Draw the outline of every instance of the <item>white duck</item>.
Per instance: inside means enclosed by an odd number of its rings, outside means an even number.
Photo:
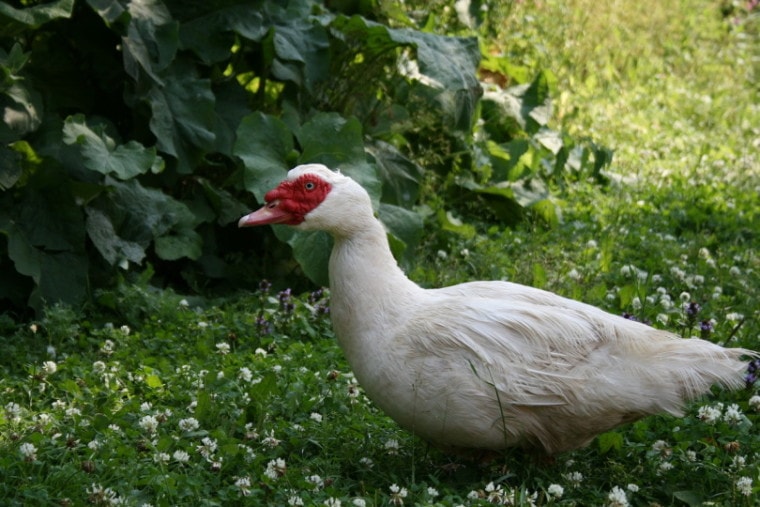
[[[240,219],[239,227],[286,223],[301,230],[325,230],[335,238],[329,265],[332,320],[335,334],[357,378],[370,399],[408,431],[450,451],[498,451],[510,446],[537,447],[550,454],[584,446],[600,433],[656,412],[682,415],[685,402],[707,392],[714,383],[733,389],[743,385],[744,355],[757,356],[752,350],[728,349],[696,338],[688,339],[604,312],[600,309],[535,288],[501,281],[473,282],[437,289],[423,289],[406,277],[392,256],[383,225],[375,218],[368,193],[354,180],[317,163],[290,169],[285,181],[265,195],[266,206]]]

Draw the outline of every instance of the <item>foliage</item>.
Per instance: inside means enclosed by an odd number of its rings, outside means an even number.
[[[532,208],[553,224],[559,219],[544,180],[587,162],[587,151],[567,152],[574,142],[548,130],[550,89],[546,72],[514,90],[491,85],[482,103],[477,71],[482,54],[474,31],[460,37],[438,35],[419,28],[398,8],[368,9],[332,11],[314,0],[225,2],[59,0],[48,4],[4,3],[0,11],[0,96],[5,112],[0,128],[0,188],[0,264],[8,279],[0,289],[0,298],[18,307],[28,304],[39,312],[46,302],[82,303],[98,287],[107,286],[137,266],[156,265],[163,282],[199,290],[215,280],[251,284],[257,270],[245,258],[271,259],[289,256],[263,231],[234,235],[229,226],[252,204],[249,191],[260,204],[264,195],[295,163],[320,162],[343,169],[367,185],[399,255],[420,239],[424,213],[417,210],[427,165],[446,178],[431,194],[445,196],[444,202],[431,201],[446,228],[449,207],[462,207],[453,198],[463,193],[481,197],[498,221],[513,222],[523,209]],[[311,280],[324,281],[327,238],[276,231],[277,238],[291,246],[295,257]],[[489,58],[492,74],[503,73],[506,60]],[[607,162],[597,157],[592,162],[595,174]]]

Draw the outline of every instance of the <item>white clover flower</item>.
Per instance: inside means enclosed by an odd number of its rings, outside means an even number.
[[[230,353],[231,348],[229,344],[225,342],[220,342],[215,345],[218,353],[222,355],[225,355]]]
[[[199,423],[197,419],[191,417],[189,418],[181,419],[178,424],[180,430],[187,432],[194,431],[199,428]]]
[[[685,292],[685,291],[679,295],[679,299],[684,303],[687,303],[691,301],[691,296],[689,292]]]
[[[448,255],[444,250],[438,250],[436,254],[439,259],[443,260],[447,259]]]
[[[179,301],[178,306],[185,308],[189,307],[189,303],[186,298],[185,300],[184,298]]]
[[[316,412],[312,412],[310,415],[310,419],[311,419],[318,423],[321,423],[323,419],[323,416],[320,414]]]
[[[501,485],[496,485],[495,486],[493,482],[489,482],[485,488],[486,498],[488,502],[493,503],[501,503],[504,499],[504,492],[502,489]]]
[[[238,377],[239,379],[244,381],[245,382],[251,382],[251,381],[253,377],[252,372],[249,368],[245,367],[241,367],[238,373]]]
[[[403,505],[403,500],[407,495],[408,493],[406,488],[400,487],[394,483],[389,487],[390,493],[391,491],[390,500],[391,504],[396,505]]]
[[[75,407],[70,407],[65,410],[65,414],[69,417],[74,417],[79,416],[81,415],[81,411],[79,408]]]
[[[439,494],[438,490],[433,487],[428,487],[426,491],[429,497],[430,496],[431,498],[435,498],[439,496]]]
[[[637,269],[636,267],[630,264],[626,264],[628,265],[623,265],[620,269],[620,274],[625,277],[630,277],[634,275],[636,273]]]
[[[106,339],[101,347],[100,352],[106,355],[110,355],[114,352],[115,344],[112,340],[108,339],[107,340]]]
[[[153,461],[157,463],[163,464],[167,464],[170,461],[171,457],[168,453],[164,452],[157,452],[153,457]]]
[[[251,492],[250,490],[251,482],[250,478],[246,476],[247,477],[240,477],[236,479],[234,485],[238,488],[239,492],[242,496],[249,496]]]
[[[742,494],[749,497],[752,493],[752,487],[753,479],[749,477],[744,476],[739,478],[736,482],[736,487],[738,491]]]
[[[716,407],[708,406],[703,406],[699,408],[697,416],[698,419],[708,424],[714,424],[721,418],[722,414],[722,410]]]
[[[740,407],[736,404],[732,404],[727,408],[723,417],[726,422],[732,425],[738,424],[743,421],[743,416]]]
[[[342,504],[340,500],[336,498],[332,497],[331,497],[326,500],[322,503],[327,507],[341,507]]]
[[[635,493],[639,491],[639,486],[633,483],[631,483],[627,485],[627,489],[632,493]]]
[[[143,402],[140,406],[140,410],[143,412],[149,412],[152,408],[152,404],[149,402]]]
[[[292,496],[289,496],[287,501],[289,506],[295,507],[299,507],[304,505],[304,501],[299,496],[295,495],[290,495]]]
[[[45,375],[50,375],[56,372],[57,370],[57,364],[53,361],[45,361],[42,366],[42,370]]]
[[[324,481],[319,475],[315,474],[310,476],[306,477],[306,481],[314,486],[314,491],[318,491],[320,489],[324,486]]]
[[[476,500],[480,498],[480,495],[478,491],[472,490],[467,494],[466,498],[469,500]]]
[[[158,427],[159,423],[155,416],[150,415],[146,415],[139,420],[138,425],[144,430],[152,434],[156,432]]]
[[[755,394],[751,397],[748,402],[749,406],[756,411],[760,411],[760,395]]]
[[[131,331],[131,330],[128,325],[123,325],[120,327],[120,331],[125,335],[129,335]]]
[[[98,374],[103,374],[106,370],[106,364],[102,361],[95,361],[92,366],[94,372]]]
[[[658,469],[658,473],[664,473],[669,471],[673,469],[675,467],[674,466],[671,462],[667,461],[663,461],[659,464]]]
[[[584,478],[583,473],[575,471],[564,475],[567,481],[574,487],[579,487],[582,482]]]
[[[280,444],[280,440],[275,438],[274,435],[274,431],[270,430],[263,440],[262,438],[262,444],[268,447],[272,448],[276,447]]]
[[[610,507],[628,507],[629,503],[625,491],[621,488],[617,486],[614,486],[608,496],[609,503],[607,505]]]
[[[744,320],[744,315],[740,313],[736,312],[731,312],[727,314],[726,315],[726,319],[733,322],[738,322]]]
[[[209,324],[207,322],[203,321],[200,321],[197,323],[198,327],[203,329],[207,328]]]
[[[586,243],[586,248],[591,249],[596,249],[598,246],[598,244],[594,239],[590,240]]]
[[[6,414],[11,419],[15,421],[19,420],[22,410],[21,406],[17,403],[13,402],[9,402],[4,407]]]
[[[668,315],[663,313],[659,313],[656,317],[656,321],[661,324],[666,326],[669,320],[669,316]]]
[[[669,455],[671,451],[669,445],[666,441],[662,440],[657,440],[651,446],[652,450],[656,451],[663,455]]]
[[[562,497],[564,493],[564,489],[561,485],[557,484],[551,484],[547,489],[547,493],[550,498],[554,499],[558,499]]]
[[[385,442],[384,447],[387,453],[390,454],[398,454],[399,448],[399,444],[397,440],[393,439],[390,439]]]
[[[632,299],[631,304],[633,309],[637,311],[641,310],[642,306],[641,299],[637,296]]]
[[[371,468],[375,465],[372,459],[367,457],[363,457],[359,459],[359,463],[367,468]]]
[[[692,462],[696,462],[697,460],[697,454],[695,451],[691,450],[687,450],[685,454],[686,456],[687,461]]]
[[[257,348],[254,352],[255,355],[258,355],[262,357],[267,357],[268,354],[266,350],[262,348]]]
[[[277,458],[277,459],[269,461],[266,467],[264,474],[267,477],[273,480],[275,480],[286,474],[287,468],[286,462],[281,458]]]
[[[741,269],[736,266],[732,266],[729,270],[729,274],[733,276],[737,277],[741,275]]]
[[[352,501],[352,505],[356,507],[366,507],[366,501],[362,498],[354,498]]]
[[[210,459],[212,455],[216,452],[218,445],[216,440],[214,440],[209,437],[204,437],[201,441],[201,445],[197,446],[196,449],[206,460]]]
[[[94,439],[88,443],[87,446],[91,450],[95,451],[102,447],[103,443],[96,439]]]
[[[746,464],[746,459],[744,456],[738,455],[733,457],[730,467],[734,469],[739,469],[743,468]]]
[[[19,447],[19,451],[25,461],[35,461],[37,457],[36,455],[37,449],[32,443],[24,442]]]
[[[181,450],[177,450],[172,454],[173,459],[179,463],[186,463],[190,460],[190,455],[185,451]]]

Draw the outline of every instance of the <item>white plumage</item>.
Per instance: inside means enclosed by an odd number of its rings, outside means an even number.
[[[686,402],[707,392],[714,383],[733,389],[743,385],[744,355],[757,356],[745,349],[726,349],[701,339],[688,339],[604,312],[597,308],[538,289],[507,282],[475,282],[437,289],[422,289],[406,277],[391,254],[383,225],[374,217],[369,195],[353,180],[316,163],[293,168],[282,184],[266,195],[267,206],[240,219],[240,227],[282,222],[304,230],[325,230],[335,239],[330,261],[331,314],[335,334],[357,378],[370,399],[405,429],[448,450],[501,450],[510,446],[539,447],[549,454],[584,446],[601,432],[659,411],[681,416]]]

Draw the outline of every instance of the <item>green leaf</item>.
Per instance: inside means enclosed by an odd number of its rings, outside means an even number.
[[[532,275],[533,273],[532,283],[533,287],[542,288],[546,285],[547,281],[547,277],[546,272],[543,266],[538,263],[534,263],[532,267]]]
[[[53,2],[20,9],[16,9],[6,2],[0,2],[0,36],[10,36],[21,31],[25,28],[35,28],[56,19],[65,18],[70,18],[73,11],[75,0],[60,0]]]
[[[290,81],[312,92],[315,84],[325,79],[328,75],[330,67],[329,62],[329,43],[326,30],[323,26],[302,18],[293,18],[282,24],[278,24],[274,27],[273,40],[274,53],[276,57],[272,63],[272,72],[275,77],[284,81]]]
[[[367,147],[367,151],[372,155],[379,170],[380,178],[383,183],[382,201],[394,204],[410,209],[417,201],[421,179],[424,173],[424,169],[400,153],[397,148],[390,144],[382,141],[377,140]]]
[[[386,227],[388,232],[403,243],[403,251],[417,244],[421,238],[423,225],[422,217],[414,211],[390,204],[381,203],[378,212],[379,218]],[[396,251],[396,255],[403,252]]]
[[[599,435],[598,439],[600,451],[604,454],[611,450],[618,451],[623,447],[624,441],[623,437],[620,433],[614,431],[608,432]]]
[[[126,11],[119,0],[87,0],[87,4],[100,15],[100,17],[108,23],[113,23],[123,15]]]
[[[164,75],[165,85],[153,85],[147,95],[152,111],[150,129],[156,137],[158,149],[177,158],[179,173],[189,174],[204,154],[214,150],[216,137],[215,130],[216,117],[214,107],[215,98],[209,79],[201,79],[194,75],[194,71],[188,64],[179,63],[172,66],[171,70]]]
[[[293,141],[293,136],[290,130],[281,120],[260,112],[256,112],[242,119],[237,132],[237,138],[233,150],[233,154],[242,159],[244,166],[244,184],[246,189],[254,194],[259,203],[263,203],[265,193],[273,188],[282,181],[290,167],[287,159],[294,148]]]
[[[151,389],[155,389],[163,387],[163,384],[160,378],[155,374],[149,374],[144,377],[146,385]]]
[[[109,217],[103,211],[89,206],[86,210],[87,214],[86,227],[88,235],[98,251],[110,265],[124,265],[124,261],[140,264],[145,256],[145,250],[144,246],[136,242],[126,240],[118,236],[114,227]]]
[[[691,507],[700,507],[704,505],[704,500],[702,496],[697,491],[691,490],[683,490],[679,491],[673,492],[673,497],[685,503]]]
[[[470,224],[466,224],[456,217],[449,211],[442,210],[438,210],[437,215],[438,220],[441,227],[444,231],[453,232],[467,239],[473,238],[475,236],[476,232],[475,228]]]
[[[191,229],[181,229],[175,234],[159,237],[155,241],[155,249],[158,256],[165,260],[176,260],[185,257],[196,260],[202,255],[202,238],[198,233]]]
[[[14,186],[21,176],[22,172],[21,162],[22,158],[22,155],[16,151],[0,145],[0,190],[6,190]]]
[[[429,33],[406,29],[388,30],[393,41],[413,45],[417,50],[417,58],[420,73],[428,78],[424,83],[437,91],[437,101],[442,110],[451,120],[453,128],[464,131],[470,131],[473,116],[482,93],[477,77],[477,70],[481,56],[478,38],[447,37]]]
[[[162,160],[157,156],[155,148],[146,148],[136,141],[131,141],[122,145],[117,145],[114,139],[107,134],[102,126],[89,127],[83,115],[80,114],[66,118],[63,129],[63,140],[65,144],[78,146],[83,159],[84,166],[91,170],[107,175],[111,174],[123,180],[129,179],[153,169],[155,173],[163,167]]]
[[[367,162],[361,125],[356,118],[345,119],[336,113],[321,113],[316,115],[302,126],[296,137],[303,150],[299,159],[299,163],[321,163],[334,170],[339,170],[362,185],[369,194],[375,206],[379,203],[381,191],[381,183],[377,174],[377,169]]]
[[[141,81],[140,69],[146,73],[155,84],[165,84],[160,73],[168,68],[175,58],[176,53],[179,46],[179,26],[177,22],[173,21],[170,13],[161,0],[145,0],[140,2],[130,2],[127,7],[130,15],[130,21],[127,30],[127,36],[122,39],[124,51],[124,67],[127,73],[136,81]]]

